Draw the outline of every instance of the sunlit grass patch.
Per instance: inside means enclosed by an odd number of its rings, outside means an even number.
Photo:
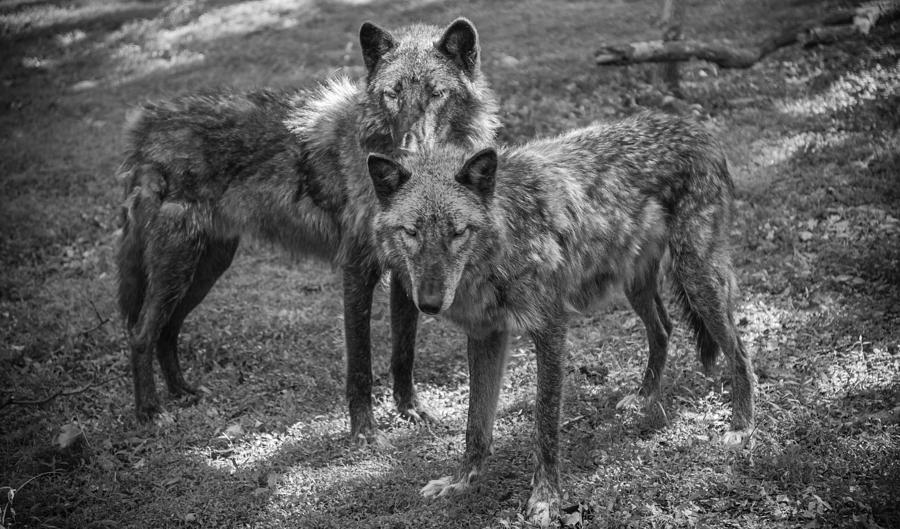
[[[900,61],[886,67],[876,64],[867,70],[846,73],[836,80],[822,93],[805,97],[778,101],[775,106],[778,111],[797,116],[810,116],[831,113],[849,108],[864,102],[894,96],[900,94]]]
[[[257,0],[234,3],[206,10],[197,18],[171,28],[164,28],[152,35],[156,47],[168,48],[195,41],[210,41],[225,37],[245,34],[266,29],[286,29],[297,25],[298,21],[295,17],[309,17],[315,13],[315,3],[311,0]]]
[[[864,135],[841,131],[831,131],[827,132],[804,132],[786,137],[781,137],[762,140],[752,143],[751,148],[755,153],[752,159],[753,163],[763,166],[773,166],[787,162],[798,154],[826,150],[842,145],[853,137],[860,140]]]
[[[13,35],[28,30],[42,29],[57,25],[83,22],[102,15],[106,15],[136,9],[146,9],[146,3],[136,2],[93,0],[76,0],[71,2],[61,3],[41,3],[33,5],[24,5],[17,9],[6,12],[0,12],[0,36]]]

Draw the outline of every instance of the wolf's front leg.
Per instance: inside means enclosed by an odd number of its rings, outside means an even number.
[[[465,454],[458,470],[454,476],[447,476],[430,482],[419,491],[424,497],[442,496],[455,492],[465,490],[481,471],[484,462],[491,451],[493,425],[495,418],[505,361],[509,335],[508,331],[494,331],[486,336],[478,338],[468,337],[468,358],[470,382],[469,404]]]
[[[391,362],[391,368],[394,386],[393,395],[399,413],[404,417],[414,422],[423,421],[434,421],[434,417],[418,400],[413,380],[413,372],[417,326],[419,312],[400,280],[392,272],[390,292],[391,324],[393,347]]]
[[[372,409],[372,379],[370,321],[373,291],[378,279],[378,272],[371,267],[353,263],[344,267],[343,276],[345,337],[347,365],[346,392],[349,408],[351,427],[351,441],[362,444],[373,442],[380,445],[386,442],[378,431]]]
[[[532,481],[532,493],[527,505],[527,518],[532,523],[546,528],[558,515],[559,491],[558,442],[562,384],[564,373],[564,364],[566,328],[563,318],[537,332],[532,333],[536,348],[537,370],[537,391],[535,407],[536,433],[536,466]]]

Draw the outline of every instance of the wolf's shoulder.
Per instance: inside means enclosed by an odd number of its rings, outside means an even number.
[[[331,128],[341,121],[343,117],[354,111],[362,101],[365,96],[365,90],[361,83],[343,75],[338,75],[326,80],[313,90],[296,93],[290,101],[290,107],[285,120],[286,125],[295,136],[302,142],[315,142],[317,138],[330,137]]]

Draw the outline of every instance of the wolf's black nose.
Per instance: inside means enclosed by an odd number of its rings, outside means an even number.
[[[439,302],[429,302],[421,301],[419,304],[419,310],[426,314],[433,315],[440,313],[441,306]]]
[[[418,303],[419,310],[424,313],[432,315],[439,313],[441,309],[443,300],[439,292],[428,293],[420,292]]]

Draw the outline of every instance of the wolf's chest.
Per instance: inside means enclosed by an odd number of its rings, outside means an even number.
[[[454,301],[446,314],[449,319],[472,335],[478,335],[493,330],[521,330],[528,331],[540,329],[546,320],[549,312],[556,305],[553,299],[561,293],[545,284],[541,285],[534,282],[532,277],[518,281],[502,281],[494,277],[489,279],[479,280],[464,280],[458,285]]]

